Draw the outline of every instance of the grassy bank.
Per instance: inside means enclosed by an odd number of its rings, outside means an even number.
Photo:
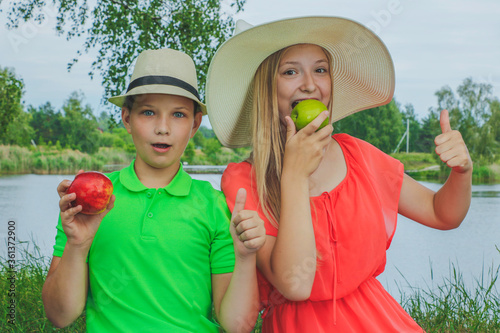
[[[410,293],[402,293],[400,303],[405,309],[428,333],[439,332],[500,332],[500,293],[495,285],[499,276],[500,266],[490,268],[475,279],[475,286],[471,288],[467,286],[458,268],[451,264],[449,277],[436,286],[425,289],[409,288]],[[49,259],[40,255],[39,249],[31,243],[16,244],[16,259],[14,268],[9,266],[12,262],[8,262],[6,258],[1,258],[0,275],[0,332],[51,332],[55,330],[51,323],[46,319],[41,298],[41,292],[44,280],[48,269]],[[83,314],[78,320],[69,327],[58,331],[62,332],[85,332],[85,318]],[[8,322],[9,316],[11,312],[15,312],[15,324]],[[15,300],[15,307],[9,309],[10,300]],[[260,332],[260,320],[253,332]]]
[[[103,147],[96,153],[91,155],[74,150],[68,149],[57,149],[54,147],[40,146],[36,148],[32,147],[28,148],[25,147],[0,145],[0,174],[75,174],[79,169],[99,171],[108,171],[111,166],[116,164],[123,165],[129,164],[135,154],[121,150]]]
[[[24,147],[4,145],[0,145],[0,175],[13,174],[74,174],[80,169],[107,172],[115,170],[117,165],[121,167],[129,164],[134,157],[135,153],[113,148],[101,147],[96,154],[88,154],[75,150],[44,146],[35,147]],[[449,169],[439,165],[434,155],[426,153],[399,153],[390,155],[402,162],[407,173],[417,180],[425,180],[443,182],[449,173]],[[500,162],[490,165],[474,164],[473,179],[474,184],[485,183],[491,184],[500,182]],[[226,153],[218,164],[224,164],[235,159],[239,161],[244,158],[237,158],[234,152]],[[203,153],[197,149],[194,160],[197,164],[207,165],[207,159],[202,157]]]
[[[405,172],[415,179],[425,181],[431,181],[444,182],[449,175],[450,169],[437,159],[433,154],[427,153],[398,153],[396,154],[391,154],[391,156],[399,160],[404,164]],[[482,165],[478,163],[474,163],[473,174],[473,184],[495,184],[500,183],[500,161],[496,161],[498,162],[490,165]]]

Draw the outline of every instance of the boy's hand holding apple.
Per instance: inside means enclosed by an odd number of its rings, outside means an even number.
[[[79,246],[90,246],[102,219],[113,207],[115,198],[112,194],[112,182],[103,174],[95,172],[86,172],[80,171],[72,182],[68,180],[63,180],[58,186],[57,190],[61,199],[59,203],[61,214],[61,218],[63,229],[68,239],[68,243]]]

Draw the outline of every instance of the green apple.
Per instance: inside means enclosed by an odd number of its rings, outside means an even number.
[[[322,111],[328,110],[326,106],[320,101],[313,99],[308,99],[300,102],[294,107],[291,113],[291,118],[295,124],[297,131],[305,127],[319,115]],[[328,124],[329,120],[328,118],[319,126],[318,130],[322,128]]]

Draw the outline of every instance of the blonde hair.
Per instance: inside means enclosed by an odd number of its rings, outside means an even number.
[[[280,61],[289,46],[274,53],[268,57],[262,62],[257,70],[253,81],[252,126],[252,140],[253,150],[250,159],[254,169],[256,185],[260,207],[268,220],[278,229],[279,224],[281,203],[281,185],[282,163],[286,140],[286,124],[278,109],[277,90],[277,78]],[[322,48],[328,60],[331,74],[332,64],[332,58],[329,52]],[[332,79],[332,91],[329,104],[330,114],[333,101],[333,77]]]

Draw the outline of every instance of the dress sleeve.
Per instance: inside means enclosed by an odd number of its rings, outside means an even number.
[[[351,145],[351,149],[359,152],[357,162],[363,165],[363,168],[369,173],[372,184],[377,192],[380,202],[385,223],[387,238],[386,248],[389,248],[395,232],[397,224],[398,207],[400,195],[404,174],[404,165],[398,160],[383,152],[369,143],[359,139],[342,134],[340,137],[349,145]]]
[[[231,212],[233,211],[235,203],[235,199],[237,192],[240,188],[245,188],[247,195],[245,207],[246,210],[256,210],[264,222],[266,230],[266,234],[275,237],[277,236],[277,230],[266,217],[260,206],[256,189],[255,178],[253,169],[250,163],[246,162],[242,162],[238,163],[230,163],[227,167],[221,179],[221,188],[226,198],[227,204]]]

